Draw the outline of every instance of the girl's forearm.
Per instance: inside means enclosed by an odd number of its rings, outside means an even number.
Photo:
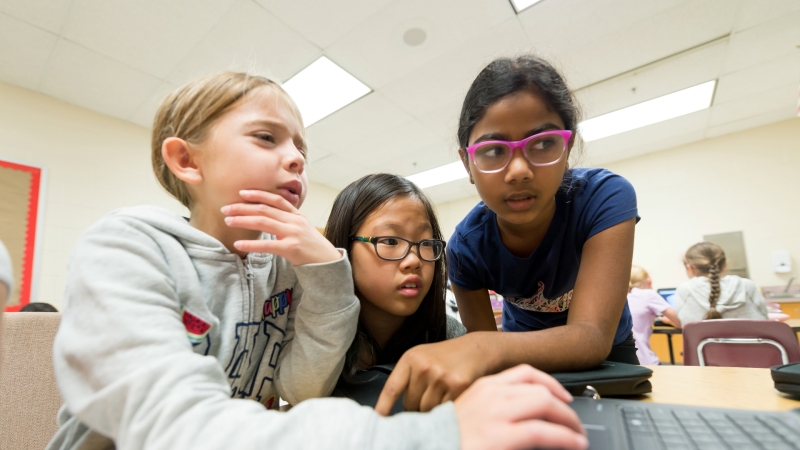
[[[494,332],[477,332],[468,334],[481,342],[475,344],[486,348],[487,362],[492,374],[520,364],[528,364],[547,372],[556,372],[580,370],[598,366],[610,353],[613,342],[613,334],[606,336],[601,329],[591,324],[575,323],[548,329],[535,331],[498,333]]]

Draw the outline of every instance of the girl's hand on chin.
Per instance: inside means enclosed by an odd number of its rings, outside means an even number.
[[[251,203],[238,203],[225,206],[221,210],[225,217],[226,224],[231,227],[260,231],[276,236],[277,240],[249,240],[237,241],[233,244],[238,250],[246,252],[271,253],[283,257],[293,265],[300,265],[331,262],[341,258],[341,254],[297,209],[282,196],[264,191],[244,190],[239,192],[244,200]]]

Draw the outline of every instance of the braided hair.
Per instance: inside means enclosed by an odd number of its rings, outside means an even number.
[[[694,267],[698,274],[708,277],[710,284],[709,302],[710,307],[704,316],[703,320],[721,319],[722,317],[716,307],[721,292],[719,275],[726,265],[726,257],[724,251],[719,245],[709,242],[701,242],[690,247],[685,254],[686,263]]]

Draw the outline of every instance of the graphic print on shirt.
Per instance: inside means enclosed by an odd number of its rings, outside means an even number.
[[[271,396],[273,376],[286,331],[271,320],[289,313],[292,301],[292,289],[287,289],[264,301],[262,321],[256,322],[242,322],[236,324],[235,337],[235,345],[231,355],[231,359],[225,369],[232,389],[232,397],[245,398],[251,398],[263,403],[262,398]],[[265,352],[269,352],[269,358],[264,358]]]
[[[570,304],[573,293],[573,289],[563,295],[555,299],[548,299],[543,296],[545,286],[543,282],[539,280],[537,292],[532,296],[527,298],[523,297],[505,297],[505,300],[524,310],[538,312],[545,312],[549,313],[565,311],[569,309]]]
[[[183,308],[182,313],[182,321],[187,331],[187,335],[190,341],[193,345],[197,345],[205,340],[211,325],[202,319],[188,311],[187,309]]]

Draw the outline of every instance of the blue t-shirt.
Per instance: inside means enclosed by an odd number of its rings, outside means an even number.
[[[632,218],[638,219],[635,192],[631,184],[622,177],[604,169],[576,169],[571,170],[570,188],[556,193],[556,210],[549,228],[537,249],[527,257],[516,257],[502,243],[495,213],[481,202],[460,222],[447,245],[448,273],[451,282],[466,290],[491,289],[505,297],[503,311],[503,330],[508,331],[530,331],[565,325],[572,295],[580,264],[583,245],[589,238],[602,231]],[[614,339],[614,345],[621,343],[630,335],[632,328],[631,313],[623,297],[625,305]]]

